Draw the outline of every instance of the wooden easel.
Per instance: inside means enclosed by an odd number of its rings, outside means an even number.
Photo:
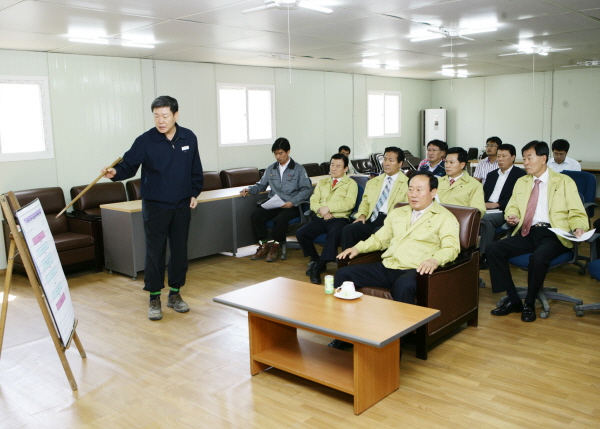
[[[28,278],[41,310],[56,350],[72,389],[77,391],[77,385],[66,356],[65,352],[70,346],[72,340],[73,340],[82,358],[86,357],[85,351],[76,332],[77,319],[75,321],[70,338],[64,344],[59,335],[58,329],[55,325],[52,317],[42,288],[35,269],[26,243],[21,233],[18,228],[9,204],[9,199],[14,209],[21,208],[13,193],[9,192],[8,194],[3,194],[0,198],[0,202],[4,216],[8,223],[10,228],[10,243],[5,281],[1,316],[0,317],[0,354],[1,352],[8,306],[8,299],[14,264],[14,259],[17,254],[21,255],[22,262],[25,267]]]

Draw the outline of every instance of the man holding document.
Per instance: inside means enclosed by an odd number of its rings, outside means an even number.
[[[270,186],[269,200],[263,207],[259,207],[251,214],[251,221],[254,238],[258,243],[259,247],[251,259],[256,260],[266,257],[267,263],[276,261],[281,247],[281,243],[285,243],[288,221],[298,216],[298,211],[297,207],[301,201],[307,201],[312,191],[312,183],[302,165],[290,158],[290,142],[285,138],[278,138],[273,144],[271,149],[276,159],[275,163],[269,166],[259,182],[241,191],[240,195],[256,194],[264,191]],[[274,226],[272,230],[273,241],[269,243],[267,239],[268,231],[264,223],[269,220],[273,220]],[[281,199],[276,207],[271,208],[273,202]]]
[[[546,166],[550,152],[547,143],[540,141],[532,141],[523,147],[522,154],[527,175],[517,180],[512,196],[505,209],[505,218],[508,224],[515,227],[511,237],[489,244],[486,251],[494,294],[506,290],[508,298],[503,305],[491,311],[493,316],[504,316],[514,312],[521,313],[521,320],[525,322],[535,321],[536,317],[534,304],[538,293],[541,289],[551,261],[574,246],[572,242],[562,236],[558,236],[549,228],[556,228],[579,237],[588,229],[589,223],[575,183],[570,177],[555,172]],[[508,259],[532,252],[528,268],[528,290],[524,303],[520,299],[511,276]]]

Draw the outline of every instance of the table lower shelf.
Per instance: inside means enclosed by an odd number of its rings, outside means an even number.
[[[281,344],[262,351],[251,357],[253,360],[315,382],[349,394],[354,395],[354,385],[353,354],[300,338],[286,340]]]

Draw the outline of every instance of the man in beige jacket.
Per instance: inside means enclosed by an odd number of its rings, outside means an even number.
[[[315,284],[321,284],[320,273],[325,270],[327,262],[335,262],[337,249],[340,243],[342,229],[349,223],[349,216],[356,203],[358,192],[357,183],[346,174],[348,167],[348,158],[340,152],[332,156],[330,162],[330,171],[331,177],[321,180],[316,186],[310,199],[310,208],[316,215],[311,222],[303,226],[297,231],[296,236],[305,256],[309,256],[313,259],[309,267],[309,274],[311,282]],[[320,256],[316,250],[313,240],[321,234],[326,234],[326,240]]]
[[[354,223],[345,226],[342,232],[341,246],[343,250],[353,246],[360,241],[365,240],[378,230],[383,224],[388,212],[392,210],[397,202],[407,202],[408,179],[401,170],[404,159],[404,153],[399,147],[389,147],[384,150],[383,173],[367,182],[361,203],[358,209]]]

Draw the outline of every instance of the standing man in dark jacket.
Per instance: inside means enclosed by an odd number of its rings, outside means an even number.
[[[250,259],[258,260],[266,257],[266,262],[276,262],[282,244],[286,244],[287,222],[299,216],[298,206],[303,201],[307,201],[312,192],[312,183],[302,165],[295,162],[290,156],[290,142],[285,138],[280,137],[273,144],[271,150],[277,162],[268,166],[264,174],[259,182],[242,190],[239,194],[244,197],[249,194],[253,195],[264,191],[270,186],[269,199],[277,196],[284,202],[280,207],[269,210],[259,206],[251,215],[251,223],[254,237],[258,244],[257,252]],[[269,220],[273,220],[274,225],[272,231],[273,242],[269,243],[267,239],[268,231],[264,223]]]
[[[176,122],[178,118],[178,104],[176,99],[168,96],[161,96],[153,101],[151,108],[156,126],[137,138],[129,151],[124,154],[123,161],[112,168],[104,168],[105,177],[114,181],[127,179],[135,175],[140,165],[142,166],[141,180],[142,210],[146,242],[144,289],[150,293],[150,301],[148,316],[150,320],[160,320],[162,316],[160,297],[161,291],[164,287],[166,248],[168,239],[171,254],[168,265],[168,281],[170,289],[167,306],[181,313],[189,311],[189,307],[181,298],[180,289],[185,283],[188,266],[187,245],[191,213],[197,204],[197,199],[203,187],[203,173],[198,148],[197,138],[191,130],[179,126]]]
[[[497,154],[497,160],[499,168],[488,173],[484,185],[484,196],[486,208],[486,212],[481,221],[482,223],[480,231],[480,269],[487,269],[487,258],[485,253],[487,245],[493,241],[495,234],[495,229],[505,223],[504,215],[504,211],[513,193],[513,189],[517,180],[527,174],[524,169],[514,166],[514,162],[516,157],[516,150],[514,146],[510,144],[502,144],[498,147]]]

